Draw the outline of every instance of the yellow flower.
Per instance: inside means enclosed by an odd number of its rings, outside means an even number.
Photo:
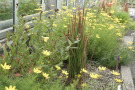
[[[81,69],[82,72],[87,73],[89,72],[83,68],[84,69]]]
[[[62,73],[66,75],[70,74],[66,72],[68,71],[62,70]]]
[[[67,9],[67,6],[62,6],[62,9]]]
[[[66,80],[68,77],[69,76],[66,76]]]
[[[33,10],[40,11],[43,9],[39,8],[37,9],[35,9]]]
[[[50,63],[50,61],[47,62]]]
[[[132,47],[128,47],[128,49],[132,50],[134,48]]]
[[[100,67],[99,65],[98,69],[101,70],[106,70],[106,67]]]
[[[85,83],[84,83],[80,86],[85,87],[88,85]]]
[[[90,73],[90,77],[96,79],[100,77],[101,77],[101,75]]]
[[[45,43],[46,42],[49,40],[49,37],[45,37],[41,36]]]
[[[60,67],[56,65],[55,67],[57,70],[61,70],[61,68]]]
[[[43,73],[42,74],[47,80],[49,78],[49,74]]]
[[[25,25],[25,26],[28,30],[30,27],[29,25]]]
[[[79,74],[78,73],[77,78],[80,78],[82,76]]]
[[[62,75],[60,75],[59,77],[61,80],[62,76]]]
[[[34,68],[33,72],[36,73],[41,73],[42,71],[38,68]]]
[[[74,7],[71,9],[75,10],[77,8]]]
[[[55,27],[57,27],[57,25],[55,24],[52,25]]]
[[[114,11],[109,12],[112,13],[114,13]]]
[[[120,73],[116,72],[113,70],[113,72],[110,72],[114,75],[120,75]]]
[[[118,82],[120,83],[124,81],[120,79],[115,79],[117,78],[113,79],[117,82]]]
[[[96,34],[96,38],[100,38],[98,34]]]
[[[51,52],[47,50],[43,50],[43,52],[42,53],[47,56],[50,56],[51,54]]]
[[[125,28],[127,26],[122,26],[120,27]]]
[[[122,35],[121,33],[116,33],[116,36],[117,34],[120,38]]]
[[[10,69],[12,67],[9,65],[7,65],[6,61],[3,66],[1,63],[1,67],[4,69]]]
[[[14,87],[13,85],[13,88],[10,84],[9,88],[7,87],[5,87],[5,90],[17,90],[15,85]]]
[[[64,25],[65,28],[68,28],[66,27],[68,26]]]
[[[41,62],[41,65],[44,65],[44,62]]]
[[[132,44],[135,42],[128,42],[126,43]]]
[[[51,15],[49,16],[53,16],[55,15]],[[49,10],[52,11],[54,10]]]
[[[51,5],[53,7],[56,5]]]

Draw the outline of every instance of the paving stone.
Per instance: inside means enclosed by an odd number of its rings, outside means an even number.
[[[121,74],[122,78],[124,81],[124,83],[126,87],[125,88],[123,84],[123,90],[134,90],[133,78],[132,77],[131,71],[129,66],[121,66]]]

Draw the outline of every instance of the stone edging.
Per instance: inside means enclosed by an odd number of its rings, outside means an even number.
[[[122,86],[122,90],[135,90],[134,87],[133,80],[130,67],[128,66],[121,66],[121,76],[124,82],[124,85]]]

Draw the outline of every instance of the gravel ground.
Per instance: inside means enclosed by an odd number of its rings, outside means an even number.
[[[87,75],[86,76],[86,82],[88,85],[90,89],[91,87],[91,90],[112,90],[112,89],[113,86],[113,88],[117,85],[119,84],[115,82],[114,79],[115,78],[121,79],[120,78],[120,76],[116,76],[112,75],[111,71],[112,73],[112,70],[108,69],[104,70],[106,71],[101,71],[98,69],[99,68],[94,65],[87,64],[86,69],[90,72],[88,73],[93,73],[97,74],[102,75],[99,79],[93,79],[89,77],[91,76]],[[113,89],[113,90],[117,90],[115,89]]]

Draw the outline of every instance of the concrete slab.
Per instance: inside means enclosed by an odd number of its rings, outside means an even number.
[[[121,74],[123,81],[124,79],[125,88],[123,85],[123,90],[134,90],[133,78],[132,77],[131,71],[129,66],[121,66]]]

